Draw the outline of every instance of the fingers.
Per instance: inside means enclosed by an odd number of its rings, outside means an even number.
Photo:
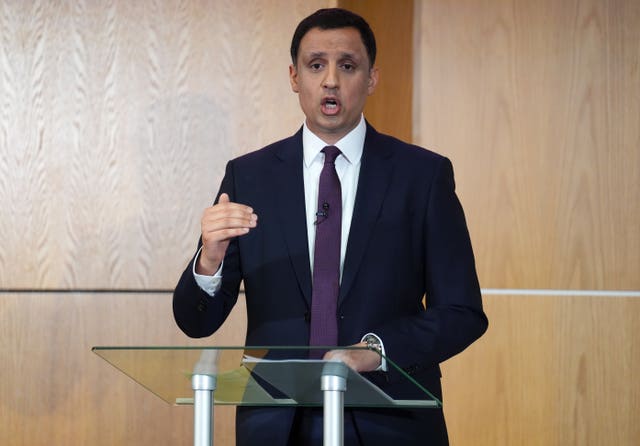
[[[322,359],[328,361],[340,361],[344,363],[349,367],[356,371],[359,371],[357,361],[353,356],[351,352],[347,350],[337,349],[335,350],[331,350],[326,353],[325,354]]]
[[[248,233],[249,230],[257,226],[257,216],[251,207],[242,204],[231,202],[227,194],[221,194],[218,203],[211,207],[206,209],[203,215],[201,223],[203,237],[215,241],[220,241],[225,240]]]
[[[363,372],[376,370],[380,364],[380,355],[377,353],[370,350],[363,349],[353,350],[338,349],[329,351],[324,355],[323,359],[326,360],[341,361],[354,370],[358,372]],[[361,347],[365,345],[361,343],[353,346]]]
[[[244,235],[257,226],[257,216],[251,207],[230,201],[228,194],[223,193],[216,204],[206,209],[203,214],[201,221],[201,227],[203,248],[195,270],[199,273],[205,273],[211,275],[217,270],[226,252],[229,242],[232,238]]]

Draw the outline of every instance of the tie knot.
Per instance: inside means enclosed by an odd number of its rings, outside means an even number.
[[[322,151],[325,155],[325,159],[324,163],[331,163],[331,164],[335,163],[336,158],[341,154],[341,152],[337,147],[333,146],[327,146],[322,149]]]

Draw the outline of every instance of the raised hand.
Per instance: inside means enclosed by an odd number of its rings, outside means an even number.
[[[225,255],[229,243],[232,238],[244,235],[257,226],[257,216],[251,207],[230,201],[228,194],[222,193],[217,204],[205,209],[201,221],[201,226],[203,247],[195,268],[198,274],[213,275],[218,269]]]

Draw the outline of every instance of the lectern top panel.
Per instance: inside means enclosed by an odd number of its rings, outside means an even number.
[[[416,387],[416,393],[422,397],[414,400],[397,400],[384,393],[375,383],[379,373],[359,374],[342,363],[308,359],[310,350],[316,348],[327,350],[337,347],[263,347],[259,346],[243,347],[222,346],[218,347],[165,347],[153,346],[113,347],[99,346],[92,349],[96,354],[159,397],[171,404],[191,404],[193,392],[191,381],[194,375],[215,376],[214,404],[225,405],[269,406],[322,406],[320,383],[323,374],[343,373],[347,380],[347,390],[345,394],[345,407],[441,407],[441,402],[408,375],[389,358],[385,357],[389,368],[395,371],[394,376],[407,381]],[[339,347],[343,349],[366,349],[366,347]]]

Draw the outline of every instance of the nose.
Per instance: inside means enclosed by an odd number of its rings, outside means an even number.
[[[336,64],[329,64],[325,73],[326,73],[323,84],[324,88],[330,89],[334,89],[338,87],[338,70]]]

